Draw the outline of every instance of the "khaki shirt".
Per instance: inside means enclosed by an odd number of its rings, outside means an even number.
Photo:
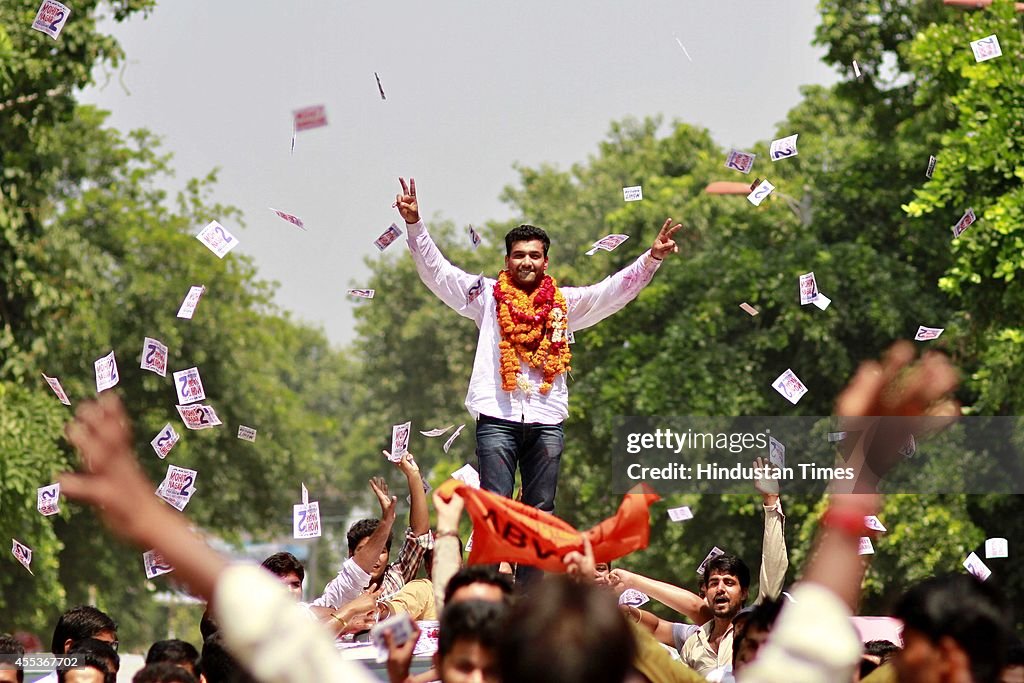
[[[720,642],[717,654],[711,647],[710,636],[715,623],[713,619],[705,624],[684,642],[681,654],[682,661],[700,674],[706,677],[716,670],[721,669],[731,672],[732,662],[733,629],[731,624]]]

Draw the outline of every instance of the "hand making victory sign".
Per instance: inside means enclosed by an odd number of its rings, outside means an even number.
[[[667,218],[664,224],[651,247],[651,256],[658,260],[663,260],[665,256],[671,253],[678,253],[679,247],[672,238],[682,226],[680,223],[673,224],[672,218]],[[414,192],[412,197],[415,199]]]
[[[408,186],[404,178],[400,178],[400,182],[403,190],[401,194],[396,195],[396,204],[399,211],[406,223],[410,225],[419,222],[420,218],[416,194],[416,186],[414,178],[410,178]]]

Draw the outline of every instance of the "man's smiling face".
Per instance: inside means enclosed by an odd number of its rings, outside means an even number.
[[[525,291],[529,292],[536,288],[543,279],[548,264],[548,260],[544,253],[544,243],[539,239],[520,241],[513,243],[510,254],[505,258],[505,265],[515,286]]]

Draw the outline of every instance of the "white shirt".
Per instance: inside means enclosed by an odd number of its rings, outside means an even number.
[[[456,268],[443,257],[422,222],[408,225],[408,244],[421,279],[432,292],[461,315],[474,320],[480,330],[474,364],[465,405],[474,418],[484,415],[511,421],[546,424],[559,424],[568,416],[568,393],[564,375],[558,375],[548,395],[542,395],[539,391],[544,372],[521,363],[520,372],[535,388],[528,394],[521,391],[507,392],[502,389],[499,343],[501,336],[493,290],[496,279],[484,278],[484,291],[467,306],[466,293],[479,277]],[[599,283],[582,287],[559,287],[567,303],[568,330],[577,331],[593,325],[624,307],[649,283],[661,262],[653,258],[648,250],[629,266]]]
[[[353,600],[361,594],[367,586],[371,578],[370,574],[359,567],[354,558],[350,557],[344,561],[336,577],[330,581],[324,590],[323,594],[311,603],[313,606],[324,607],[330,607],[336,609]]]

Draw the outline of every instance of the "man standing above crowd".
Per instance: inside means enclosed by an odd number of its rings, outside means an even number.
[[[401,179],[402,193],[397,196],[396,205],[407,225],[409,246],[420,278],[433,293],[461,315],[473,319],[480,331],[466,405],[477,421],[476,438],[482,489],[511,498],[517,467],[522,473],[523,503],[552,513],[563,446],[562,424],[568,414],[568,393],[565,375],[570,368],[571,352],[569,346],[571,332],[590,327],[625,306],[648,284],[666,256],[679,250],[672,237],[682,226],[666,219],[652,246],[632,264],[598,284],[584,287],[560,287],[547,273],[550,240],[543,229],[523,224],[506,235],[505,269],[495,279],[479,277],[460,270],[444,258],[421,221],[414,180]]]

